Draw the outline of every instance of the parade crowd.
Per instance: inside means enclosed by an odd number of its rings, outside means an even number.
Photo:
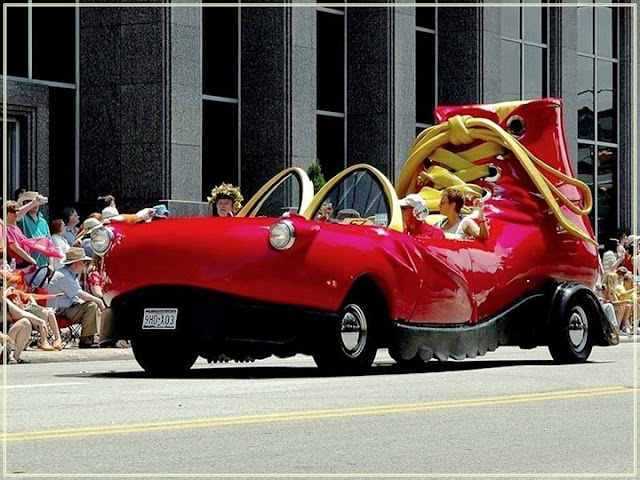
[[[61,218],[55,218],[48,222],[40,210],[49,200],[37,192],[20,190],[15,192],[15,200],[5,201],[6,217],[0,221],[0,229],[6,232],[6,257],[8,263],[2,265],[3,293],[2,300],[6,305],[8,334],[2,334],[2,356],[8,364],[30,363],[21,354],[30,346],[46,351],[59,351],[69,344],[77,344],[78,348],[94,348],[98,346],[101,318],[106,310],[103,291],[107,279],[102,267],[102,258],[94,253],[89,235],[97,228],[111,222],[135,223],[168,216],[169,212],[164,205],[143,209],[134,214],[121,214],[116,207],[115,198],[110,195],[99,197],[97,210],[81,222],[75,207],[64,208]],[[130,346],[127,341],[119,341],[111,345],[99,345],[126,348]],[[61,329],[67,330],[63,336]]]

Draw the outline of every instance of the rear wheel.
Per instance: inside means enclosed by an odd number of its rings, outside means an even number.
[[[554,360],[561,363],[581,363],[587,361],[593,346],[593,333],[590,329],[590,320],[593,326],[597,325],[597,314],[590,299],[582,292],[576,291],[567,302],[565,306],[552,313],[549,343],[549,350]]]
[[[337,321],[332,322],[321,337],[313,357],[319,368],[330,373],[345,374],[358,374],[366,372],[371,366],[377,352],[376,336],[377,322],[374,310],[360,295],[348,298],[340,312]]]
[[[153,375],[165,376],[170,375],[184,375],[194,364],[198,356],[194,351],[184,344],[169,342],[161,342],[148,338],[140,337],[131,341],[134,355],[138,363],[148,374]]]

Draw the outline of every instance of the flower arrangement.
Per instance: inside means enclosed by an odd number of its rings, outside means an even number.
[[[210,204],[215,204],[219,199],[224,198],[228,198],[232,200],[234,205],[234,211],[238,210],[242,207],[242,203],[244,199],[240,191],[240,188],[224,182],[222,184],[213,188],[211,192],[211,196],[206,198]]]

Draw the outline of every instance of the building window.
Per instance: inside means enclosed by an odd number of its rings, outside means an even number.
[[[594,200],[594,207],[590,215],[598,241],[601,243],[614,235],[619,224],[618,139],[618,47],[617,43],[618,31],[617,9],[609,7],[585,7],[578,7],[578,82],[577,86],[578,120],[578,170],[580,178],[591,187]]]
[[[240,48],[240,7],[225,7],[203,6],[202,11],[202,99],[203,103],[202,142],[202,197],[203,201],[210,195],[213,187],[223,182],[239,185],[240,181],[239,115],[240,99]]]
[[[501,8],[502,24],[502,100],[507,101],[541,98],[548,96],[548,9],[544,7],[505,7]],[[524,0],[519,3],[541,3],[537,0]]]
[[[434,123],[433,113],[437,102],[437,9],[434,5],[437,0],[424,0],[416,3],[416,57],[415,61],[416,69],[416,135]]]
[[[346,164],[346,80],[346,50],[345,46],[347,9],[342,7],[317,8],[317,134],[317,156],[326,178],[331,178],[345,168]]]
[[[34,0],[19,0],[15,2],[25,6],[7,7],[7,76],[15,81],[41,84],[49,87],[49,130],[48,134],[49,152],[49,181],[50,211],[57,211],[79,200],[78,111],[78,58],[79,54],[78,35],[79,8],[72,6],[57,7],[43,6]],[[35,126],[19,121],[19,136],[28,139],[25,148],[17,150],[16,159],[8,164],[8,179],[17,186],[31,189],[32,185],[20,184],[21,179],[33,178],[33,172],[15,170],[28,168],[27,164],[19,160],[26,158],[29,149],[33,147],[30,143],[35,136],[29,129]],[[11,105],[11,91],[6,101]]]

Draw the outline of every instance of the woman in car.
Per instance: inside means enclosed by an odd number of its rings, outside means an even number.
[[[458,190],[449,187],[443,190],[439,206],[440,213],[446,217],[438,225],[445,233],[449,237],[457,239],[464,239],[477,238],[481,240],[488,238],[488,231],[483,212],[483,202],[479,199],[474,199],[474,206],[478,212],[478,224],[469,216],[464,216],[460,214],[465,201],[464,194]]]

